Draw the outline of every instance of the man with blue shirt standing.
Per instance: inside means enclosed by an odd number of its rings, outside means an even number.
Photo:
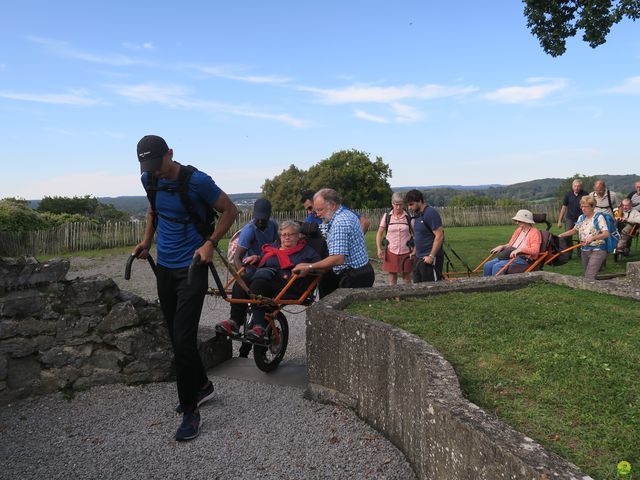
[[[444,231],[441,218],[436,209],[426,204],[423,195],[419,190],[414,189],[407,192],[404,199],[413,217],[413,223],[415,246],[414,265],[412,274],[414,283],[443,280],[443,275],[444,251],[442,247],[444,239]]]
[[[157,286],[161,309],[167,325],[174,353],[179,404],[176,410],[183,413],[182,422],[175,435],[177,441],[191,440],[198,435],[200,423],[199,406],[213,396],[213,385],[208,379],[197,349],[197,332],[205,294],[208,288],[208,274],[207,265],[211,260],[217,243],[233,224],[237,213],[236,207],[226,194],[216,185],[210,176],[190,166],[184,166],[173,160],[173,151],[160,136],[148,135],[140,140],[137,146],[137,153],[142,175],[141,179],[150,203],[147,215],[147,223],[143,239],[135,248],[132,254],[139,258],[147,258],[155,233],[157,233]],[[192,283],[187,282],[188,268],[195,256],[201,258]],[[214,210],[221,214],[213,228]]]
[[[333,189],[326,188],[318,191],[314,196],[314,208],[317,215],[326,224],[328,256],[320,261],[312,264],[302,263],[295,266],[293,272],[303,276],[316,271],[325,271],[320,284],[320,297],[326,296],[338,288],[352,288],[371,287],[375,279],[375,273],[370,263],[360,222],[356,214],[342,205],[339,194]]]

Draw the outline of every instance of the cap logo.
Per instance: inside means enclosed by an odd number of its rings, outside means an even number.
[[[142,159],[146,156],[151,154],[151,152],[149,151],[145,152],[142,152],[137,155]]]

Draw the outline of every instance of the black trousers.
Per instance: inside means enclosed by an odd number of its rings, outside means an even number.
[[[287,282],[283,279],[276,275],[274,279],[269,279],[259,278],[251,280],[249,276],[242,276],[251,293],[266,297],[273,298],[285,287]],[[304,292],[311,282],[313,278],[298,278],[289,288],[282,299],[294,299],[299,297]],[[230,317],[238,326],[242,326],[245,320],[248,304],[242,303],[231,303]],[[241,287],[238,282],[235,282],[232,288],[232,298],[242,299],[246,299],[250,298],[248,293]]]
[[[426,264],[422,258],[415,258],[412,273],[412,277],[413,283],[419,283],[431,281],[439,281],[443,279],[443,272],[444,254],[438,254],[435,258],[433,264]]]
[[[197,406],[197,392],[209,381],[197,348],[197,333],[205,295],[208,287],[208,271],[206,265],[198,265],[194,273],[193,284],[187,285],[187,277],[188,269],[171,269],[158,265],[156,270],[158,294],[162,311],[167,325],[174,353],[178,396],[185,413],[191,413]]]
[[[322,298],[339,288],[364,288],[371,287],[375,280],[375,271],[369,262],[362,267],[355,269],[348,268],[337,274],[332,270],[324,273],[319,286],[319,296]]]

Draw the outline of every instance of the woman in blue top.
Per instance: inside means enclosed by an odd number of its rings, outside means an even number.
[[[251,293],[265,297],[272,298],[278,294],[290,280],[292,273],[292,268],[299,263],[307,262],[312,263],[321,260],[319,253],[307,244],[300,231],[300,225],[293,221],[283,221],[280,227],[279,233],[280,241],[273,244],[268,244],[263,246],[257,270],[242,276]],[[231,303],[230,319],[221,322],[216,325],[216,331],[222,334],[238,334],[239,325],[244,323],[248,305],[243,303]],[[248,338],[254,340],[260,339],[264,334],[265,324],[263,307],[255,307],[252,321],[252,327],[247,333]],[[306,277],[297,279],[288,289],[283,298],[297,298],[303,293],[312,281],[313,277]],[[248,299],[249,295],[236,281],[232,290],[232,297]],[[258,258],[246,257],[244,262],[255,262]]]

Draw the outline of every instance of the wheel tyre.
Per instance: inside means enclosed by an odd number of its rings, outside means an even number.
[[[276,369],[282,360],[285,354],[288,342],[288,323],[284,314],[279,313],[274,321],[276,327],[280,332],[280,342],[279,346],[271,345],[267,347],[254,344],[254,360],[258,368],[265,372],[270,372]],[[266,332],[266,336],[271,344],[272,338],[272,333],[271,328],[267,325]]]

